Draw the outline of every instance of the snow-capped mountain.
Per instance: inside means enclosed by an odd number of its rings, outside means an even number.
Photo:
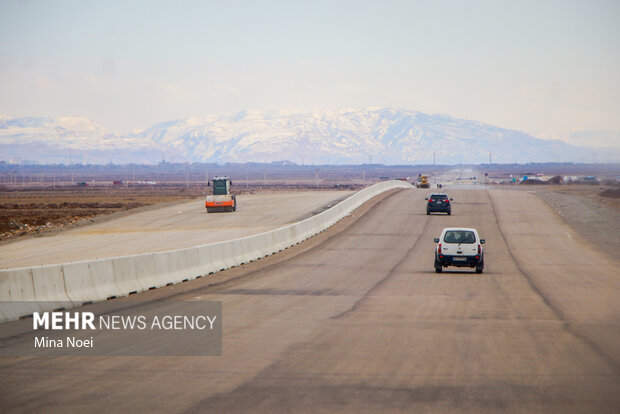
[[[115,162],[155,162],[161,160],[162,154],[169,160],[207,162],[268,162],[286,160],[302,164],[355,164],[366,163],[403,164],[432,163],[434,155],[438,164],[487,162],[491,152],[493,162],[521,162],[570,161],[583,162],[619,160],[619,152],[573,146],[559,141],[537,139],[525,133],[443,115],[433,115],[389,108],[370,108],[361,110],[326,111],[309,113],[245,111],[230,117],[217,117],[191,118],[160,123],[140,132],[121,135],[112,133],[84,118],[20,118],[0,117],[0,152],[37,143],[46,147],[50,154],[60,150],[66,159],[66,148],[89,155],[88,163],[98,156],[100,163]],[[29,151],[28,158],[41,162],[59,162],[50,157],[42,157]]]
[[[117,144],[119,136],[107,130],[103,127],[85,118],[70,117],[52,118],[37,118],[33,117],[17,118],[2,116],[0,120],[0,140],[3,144],[16,143],[23,143],[27,141],[34,141],[65,145],[86,149],[95,148],[114,148]]]
[[[20,118],[4,116],[0,116],[0,160],[5,160],[13,161],[17,160],[44,163],[66,163],[70,162],[85,163],[130,162],[132,161],[153,162],[161,158],[161,152],[153,150],[153,145],[151,141],[129,136],[121,136],[85,118],[71,117],[50,118],[42,117],[32,117]]]

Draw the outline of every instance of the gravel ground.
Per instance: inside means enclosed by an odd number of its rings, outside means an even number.
[[[611,255],[614,259],[618,258],[620,250],[620,214],[617,209],[606,205],[593,198],[562,192],[536,189],[535,194],[546,202],[580,234],[597,248]]]

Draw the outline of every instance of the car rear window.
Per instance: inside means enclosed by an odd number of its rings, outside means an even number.
[[[444,238],[444,243],[457,243],[472,244],[476,242],[476,238],[474,232],[470,231],[462,230],[453,230],[451,231],[446,231]]]
[[[431,194],[430,198],[448,198],[447,195],[448,194]]]

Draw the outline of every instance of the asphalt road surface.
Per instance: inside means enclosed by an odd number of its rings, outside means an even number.
[[[351,195],[351,191],[306,191],[308,192],[261,193],[238,196],[239,207],[235,213],[206,213],[203,199],[131,214],[112,220],[67,231],[48,237],[29,238],[0,246],[0,268],[9,268],[62,263],[74,261],[161,251],[194,246],[251,235],[274,229],[296,221]]]
[[[453,215],[426,215],[424,197],[430,190],[403,190],[385,198],[351,225],[317,245],[281,261],[245,272],[241,269],[227,281],[206,287],[206,279],[184,283],[185,292],[166,288],[144,293],[143,298],[175,294],[175,300],[215,300],[223,302],[223,355],[216,357],[114,357],[0,358],[0,411],[5,412],[338,412],[500,412],[617,413],[620,406],[620,280],[617,260],[587,245],[545,203],[526,191],[476,190],[449,190],[454,200]],[[485,274],[452,268],[439,275],[433,271],[433,239],[447,226],[474,226],[485,240]]]

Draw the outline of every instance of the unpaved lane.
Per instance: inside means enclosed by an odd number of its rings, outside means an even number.
[[[277,228],[306,216],[351,194],[347,191],[318,191],[312,192],[264,193],[238,196],[239,209],[234,213],[206,213],[203,199],[129,215],[113,220],[64,232],[50,237],[33,238],[5,245],[0,247],[0,268],[8,268],[39,265],[167,250],[187,247],[246,236]]]

